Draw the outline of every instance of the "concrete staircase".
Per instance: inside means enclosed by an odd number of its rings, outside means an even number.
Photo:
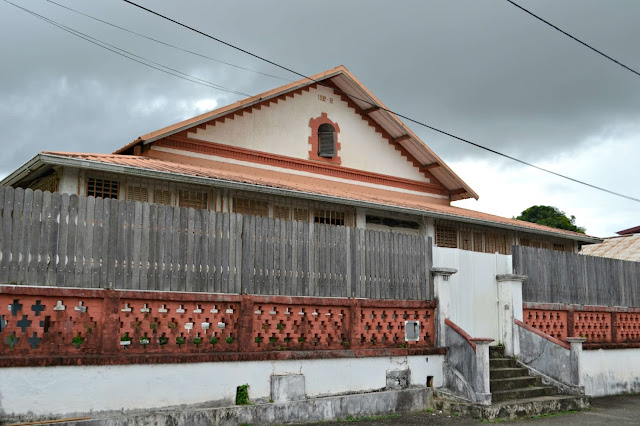
[[[514,359],[505,357],[504,347],[490,347],[490,388],[492,396],[492,406],[485,406],[436,398],[436,408],[455,414],[464,415],[491,420],[498,418],[507,418],[511,419],[565,411],[585,409],[589,407],[589,398],[582,395],[560,395],[557,388],[543,384],[541,377],[531,376],[528,369],[521,367]]]

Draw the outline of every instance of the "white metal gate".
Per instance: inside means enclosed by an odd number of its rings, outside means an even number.
[[[459,272],[451,276],[448,282],[450,289],[450,319],[473,337],[489,337],[495,339],[495,343],[499,342],[500,337],[498,309],[498,291],[496,275],[512,273],[512,260],[510,255],[491,254],[474,252],[457,249],[434,247],[433,254],[433,263],[434,267],[456,268]]]

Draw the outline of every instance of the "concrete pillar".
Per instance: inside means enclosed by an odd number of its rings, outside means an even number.
[[[567,340],[570,344],[570,353],[571,385],[578,386],[582,386],[581,381],[581,367],[582,345],[587,339],[583,337],[567,337]]]
[[[356,227],[359,229],[365,229],[366,227],[366,216],[367,210],[363,208],[356,208],[355,211],[355,219]]]
[[[512,357],[520,355],[519,338],[519,327],[515,324],[515,320],[523,321],[522,282],[528,277],[525,275],[506,274],[495,276],[498,283],[498,299],[500,339],[505,348],[505,354]]]
[[[476,398],[476,403],[484,405],[491,405],[490,374],[489,345],[495,340],[491,338],[471,338],[470,340],[476,345],[475,364],[475,375],[472,379]]]
[[[450,298],[449,277],[458,272],[456,268],[432,267],[430,271],[434,279],[434,295],[438,302],[436,317],[436,342],[438,347],[445,347],[446,343],[445,334],[446,330],[445,319],[449,318],[450,314],[450,308],[451,302]]]

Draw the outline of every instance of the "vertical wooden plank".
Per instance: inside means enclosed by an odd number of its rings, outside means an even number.
[[[120,261],[118,258],[118,251],[119,239],[121,231],[120,222],[120,203],[114,199],[105,200],[105,209],[108,202],[109,210],[109,219],[108,236],[105,240],[107,241],[107,269],[106,273],[107,279],[107,284],[108,288],[118,288],[117,283],[119,279],[119,272],[118,268]],[[73,197],[72,195],[70,202],[72,205]],[[69,238],[71,240],[71,232]]]
[[[23,219],[24,189],[20,188],[14,190],[13,211],[9,217],[13,219],[11,227],[12,228],[12,232],[9,251],[10,257],[8,264],[8,281],[3,281],[18,284],[18,275],[20,255],[20,245],[22,238]]]
[[[222,288],[224,293],[230,293],[229,282],[230,282],[229,275],[229,267],[230,247],[230,218],[228,212],[223,213],[222,234],[222,256],[221,260],[222,274]]]
[[[242,293],[242,283],[243,277],[242,273],[243,257],[243,242],[242,238],[243,228],[243,216],[239,213],[236,217],[236,234],[235,239],[236,261],[236,274],[235,293]]]
[[[243,260],[242,267],[242,294],[254,294],[254,271],[253,258],[255,251],[254,232],[255,220],[253,216],[245,215],[243,218],[243,227],[242,240],[243,252],[242,256]]]
[[[336,272],[337,267],[336,250],[336,226],[332,225],[327,225],[327,232],[326,236],[327,240],[326,244],[327,252],[327,266],[326,264],[327,282],[328,286],[327,291],[328,296],[333,297],[337,294],[337,288]]]
[[[303,232],[302,238],[303,240],[302,246],[301,263],[302,261],[301,270],[302,276],[303,296],[308,296],[312,295],[309,274],[309,253],[310,249],[309,232],[309,222],[302,222]]]
[[[112,221],[110,199],[102,199],[103,208],[102,209],[102,235],[101,240],[102,244],[101,251],[101,263],[99,283],[101,288],[107,288],[111,287],[108,280],[108,271],[110,266],[108,262],[109,242],[110,228],[114,225],[110,222]]]
[[[137,257],[139,264],[138,288],[142,290],[148,290],[149,260],[149,256],[151,251],[150,242],[150,203],[141,203],[141,210],[140,233],[140,240]]]
[[[11,253],[12,229],[12,220],[14,197],[15,190],[11,187],[6,187],[4,195],[4,200],[2,222],[2,259],[0,263],[0,282],[8,283]]]
[[[194,236],[193,259],[193,270],[191,279],[193,291],[200,292],[204,291],[203,286],[203,276],[201,266],[201,257],[203,254],[203,241],[206,237],[205,233],[207,225],[202,222],[203,214],[208,210],[196,209],[194,212],[194,227],[193,232]],[[189,288],[189,279],[186,286]]]
[[[277,294],[274,279],[274,249],[275,227],[275,221],[272,217],[271,219],[267,219],[264,236],[265,240],[265,262],[264,266],[267,274],[265,284],[267,289],[266,294]]]
[[[279,252],[280,262],[279,266],[280,272],[280,294],[285,295],[289,295],[287,269],[287,255],[288,255],[286,242],[288,233],[287,232],[287,220],[280,220],[280,238],[278,242],[279,246]]]
[[[172,219],[170,218],[172,210],[170,206],[158,205],[158,223],[156,239],[157,253],[156,257],[157,261],[157,269],[154,274],[155,276],[155,290],[168,290],[169,286],[168,281],[170,265],[167,261],[167,250],[169,245],[167,242],[168,235],[170,232],[170,226]]]
[[[47,271],[47,266],[50,259],[49,256],[49,234],[51,223],[51,193],[46,190],[43,194],[43,206],[40,227],[40,238],[39,257],[37,277],[37,285],[46,285]]]
[[[384,299],[390,299],[388,274],[387,267],[388,258],[387,254],[387,250],[388,240],[390,232],[380,232],[380,244],[379,248],[380,252],[381,276],[381,297]]]
[[[183,232],[181,225],[182,208],[174,205],[172,215],[172,224],[171,232],[172,236],[171,243],[171,252],[170,250],[172,268],[171,268],[170,291],[180,291],[179,279],[182,265],[180,262],[181,258],[180,247],[180,242]]]
[[[262,229],[263,229],[262,222],[263,217],[255,216],[255,257],[254,261],[255,269],[255,294],[265,294],[264,291],[263,256],[263,244],[262,240],[263,236]]]
[[[187,245],[187,239],[189,231],[188,223],[189,219],[189,209],[185,207],[179,208],[179,213],[177,247],[176,246],[177,253],[174,254],[174,259],[176,259],[176,254],[177,254],[177,260],[178,270],[175,291],[186,291],[187,251],[186,247]]]
[[[185,234],[184,238],[185,244],[184,251],[186,255],[185,260],[183,276],[184,280],[183,291],[192,292],[195,290],[194,281],[194,265],[195,233],[195,209],[189,207],[186,211],[187,215],[186,220]]]
[[[349,227],[348,230],[347,238],[349,242],[349,249],[350,253],[349,260],[347,264],[349,269],[348,282],[348,290],[347,297],[353,298],[357,296],[357,281],[358,271],[357,267],[358,261],[356,239],[356,235],[357,229],[354,227]]]
[[[216,229],[215,233],[214,256],[215,268],[214,291],[217,293],[223,293],[222,282],[222,262],[223,236],[224,214],[221,212],[216,212]]]
[[[48,249],[48,259],[45,283],[49,286],[55,286],[56,282],[58,263],[58,239],[60,226],[59,219],[61,207],[61,194],[57,192],[51,194],[51,214],[49,222]]]
[[[236,280],[236,231],[237,227],[236,218],[236,214],[230,212],[229,217],[229,251],[228,259],[229,265],[229,272],[228,293],[237,293],[235,286]]]
[[[317,242],[318,262],[317,268],[318,274],[318,279],[319,297],[328,297],[327,285],[326,268],[325,269],[327,251],[326,250],[326,225],[317,223],[316,227],[318,234]]]
[[[94,221],[95,213],[95,198],[91,196],[89,197],[84,197],[85,213],[84,228],[83,230],[84,238],[82,254],[83,258],[82,268],[81,272],[82,278],[80,285],[82,287],[91,287],[92,252],[93,252]]]
[[[24,282],[28,256],[28,246],[32,203],[33,199],[33,191],[29,189],[21,191],[19,195],[14,197],[14,213],[13,218],[14,220],[12,242],[12,257],[11,261],[12,267],[10,271],[10,282],[15,282],[22,285]],[[18,194],[17,188],[15,194]]]
[[[291,227],[292,233],[290,238],[291,244],[291,283],[292,295],[301,296],[300,289],[298,283],[298,272],[297,268],[298,252],[298,221],[291,221]]]
[[[102,266],[102,253],[103,245],[102,241],[103,231],[103,217],[104,203],[102,198],[96,198],[94,203],[93,226],[92,230],[93,234],[92,238],[91,251],[88,255],[91,259],[90,275],[87,279],[91,284],[92,288],[101,288],[100,278],[100,274]]]
[[[124,265],[125,269],[125,289],[133,289],[134,254],[135,230],[135,203],[132,201],[127,201],[127,214],[125,234],[126,241],[125,248],[125,261]]]
[[[40,233],[40,227],[42,210],[43,194],[41,190],[36,190],[33,194],[32,213],[29,227],[30,227],[29,257],[28,266],[29,270],[27,283],[31,285],[38,285],[37,273],[39,261]],[[9,194],[8,191],[5,191],[5,199],[4,204],[6,205],[6,199]],[[76,213],[77,211],[77,203],[76,205]],[[10,193],[12,196],[13,192]]]
[[[293,276],[292,264],[293,252],[292,248],[293,230],[293,222],[288,220],[283,222],[286,224],[286,236],[284,241],[285,243],[286,256],[285,260],[286,275],[287,295],[294,295]]]
[[[132,247],[131,256],[129,262],[131,269],[131,288],[137,290],[141,289],[141,258],[142,238],[143,216],[143,210],[142,203],[137,201],[133,203],[133,216],[131,226],[132,243],[128,244]]]
[[[216,248],[216,238],[217,226],[216,222],[217,218],[217,213],[213,211],[210,211],[208,217],[209,238],[208,245],[208,255],[209,255],[207,263],[208,274],[207,281],[207,292],[215,292],[215,284],[216,264],[215,260]]]
[[[158,205],[149,203],[145,205],[143,216],[143,248],[146,244],[149,253],[143,254],[143,263],[146,259],[146,268],[141,278],[141,285],[144,290],[159,290],[156,286],[157,280],[157,274],[159,265],[158,258],[158,230],[164,224],[159,221],[158,214]]]
[[[23,231],[21,247],[18,284],[28,284],[28,270],[30,251],[31,225],[30,227],[33,204],[33,199],[34,195],[32,189],[26,189],[24,195],[23,216]],[[3,195],[5,190],[0,186],[0,192],[3,196],[0,200],[0,207],[3,206],[4,199]],[[2,230],[0,229],[0,235],[2,235]],[[0,227],[2,222],[0,219]]]
[[[280,249],[281,233],[280,219],[275,219],[273,222],[273,238],[272,242],[273,252],[273,280],[274,282],[273,287],[271,290],[271,294],[279,295],[280,294],[284,294],[284,277],[280,265],[280,261],[281,253]]]
[[[115,274],[114,289],[125,289],[125,267],[126,247],[127,205],[125,201],[117,201],[117,206],[118,210],[117,217],[117,235],[115,255]]]

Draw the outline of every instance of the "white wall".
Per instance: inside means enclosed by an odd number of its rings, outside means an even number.
[[[450,277],[448,283],[450,291],[450,319],[473,337],[490,337],[495,339],[497,344],[500,339],[498,308],[498,290],[496,278],[497,274],[512,274],[512,260],[510,255],[480,253],[457,249],[433,247],[433,267],[456,268],[458,272]]]
[[[315,360],[235,362],[137,365],[4,368],[0,370],[0,414],[15,415],[31,413],[35,415],[67,414],[116,410],[140,409],[226,400],[234,401],[237,386],[248,383],[250,387],[250,399],[270,398],[270,378],[271,374],[300,373],[305,376],[307,396],[315,396],[380,389],[386,387],[386,372],[390,370],[411,369],[412,384],[425,386],[428,375],[434,377],[433,387],[439,387],[443,385],[442,371],[443,355],[427,356],[354,358]]]
[[[342,146],[339,155],[345,167],[416,180],[423,182],[429,181],[424,175],[372,127],[334,93],[332,89],[321,86],[317,88],[277,103],[245,114],[204,129],[198,129],[194,136],[199,139],[308,160],[310,147],[308,141],[311,131],[309,124],[309,119],[320,117],[323,112],[327,114],[328,118],[339,126],[338,140]],[[327,102],[321,101],[317,95],[326,96]],[[329,98],[333,98],[333,103],[329,103]]]
[[[585,393],[590,396],[599,396],[633,392],[640,392],[640,349],[611,349],[601,350],[582,350],[580,370],[581,370],[581,385],[585,385]]]

